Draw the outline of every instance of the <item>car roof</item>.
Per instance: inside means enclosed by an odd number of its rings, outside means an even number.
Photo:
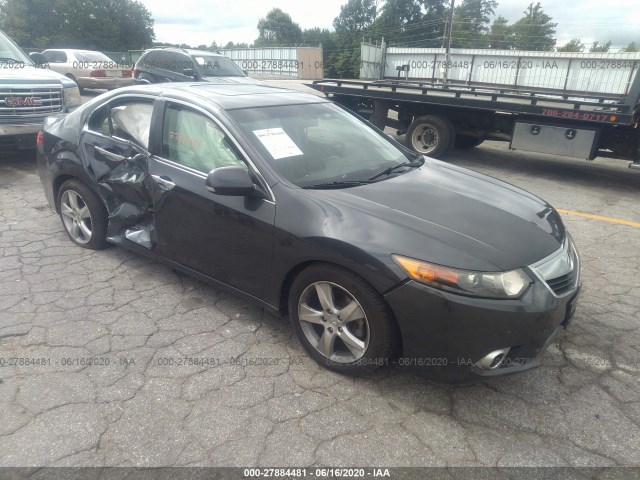
[[[50,48],[50,49],[43,50],[43,52],[48,51],[59,51],[67,53],[71,52],[72,53],[103,53],[99,51],[90,50],[76,49],[55,48]]]
[[[155,48],[149,49],[144,52],[145,53],[153,51],[163,51],[174,52],[185,53],[189,55],[202,56],[226,56],[220,52],[215,52],[204,50],[187,49],[172,47],[168,47],[166,48]]]
[[[271,106],[278,106],[300,104],[323,103],[329,103],[327,100],[314,94],[265,85],[253,84],[240,84],[205,82],[174,83],[145,85],[120,88],[116,91],[123,93],[151,93],[155,95],[189,101],[196,103],[203,100],[207,101],[225,110],[230,110],[244,108],[255,108]]]

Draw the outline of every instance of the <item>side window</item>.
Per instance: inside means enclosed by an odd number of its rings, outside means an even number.
[[[233,144],[219,127],[210,119],[204,115],[175,105],[168,105],[165,111],[163,125],[162,156],[167,159],[202,172],[207,173],[214,169],[226,166],[241,166],[247,168],[240,154]]]
[[[89,127],[91,130],[106,136],[112,136],[124,140],[129,140],[141,146],[147,150],[149,146],[149,136],[153,106],[153,102],[133,101],[121,101],[105,106],[94,112],[89,120]]]
[[[48,63],[66,63],[67,61],[67,56],[65,52],[61,51],[47,51],[49,52],[44,52],[43,54],[47,60]]]
[[[143,67],[149,68],[154,67],[152,68],[157,68],[157,64],[158,52],[154,51],[151,51],[151,52],[144,54],[139,61]]]
[[[173,53],[167,56],[168,60],[168,64],[164,68],[171,71],[176,73],[183,74],[183,70],[188,68],[192,68],[194,67],[193,63],[189,57],[185,55],[178,53]]]
[[[111,136],[111,123],[109,113],[110,110],[108,106],[104,106],[99,109],[93,112],[90,118],[88,123],[89,129],[93,131],[101,134],[107,136]]]
[[[126,140],[130,140],[148,149],[149,143],[149,136],[153,107],[153,103],[149,102],[133,102],[119,104],[111,107],[110,114],[112,125],[112,130],[113,136]]]

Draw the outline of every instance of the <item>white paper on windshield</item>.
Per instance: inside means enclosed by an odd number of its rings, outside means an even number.
[[[270,128],[272,129],[255,130],[254,133],[275,160],[292,156],[303,155],[303,153],[282,128]]]

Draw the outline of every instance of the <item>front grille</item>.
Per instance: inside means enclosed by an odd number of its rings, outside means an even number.
[[[27,88],[18,86],[14,87],[0,86],[0,119],[19,119],[33,117],[41,117],[60,112],[63,110],[63,101],[62,86],[50,85],[52,86],[42,86]]]
[[[572,290],[575,285],[576,281],[577,270],[574,270],[570,272],[552,279],[546,280],[546,282],[556,295],[562,295]]]
[[[530,267],[549,288],[557,296],[563,296],[568,294],[577,288],[579,280],[580,270],[580,265],[579,258],[570,237],[567,237],[560,249],[548,257],[535,264]]]

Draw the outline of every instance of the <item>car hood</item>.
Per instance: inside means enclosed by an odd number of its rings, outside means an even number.
[[[529,193],[511,185],[478,173],[428,158],[425,165],[420,168],[377,183],[339,190],[316,190],[310,191],[341,209],[339,217],[342,225],[332,225],[344,232],[360,231],[359,238],[348,239],[371,252],[395,253],[451,267],[481,271],[505,271],[529,265],[549,255],[560,248],[566,234],[558,213],[548,203]]]
[[[61,84],[68,88],[76,85],[74,82],[63,75],[46,68],[37,68],[30,66],[25,66],[24,68],[8,69],[0,69],[0,83],[5,84],[10,84],[23,85],[27,83],[34,85],[50,85],[53,83]]]

